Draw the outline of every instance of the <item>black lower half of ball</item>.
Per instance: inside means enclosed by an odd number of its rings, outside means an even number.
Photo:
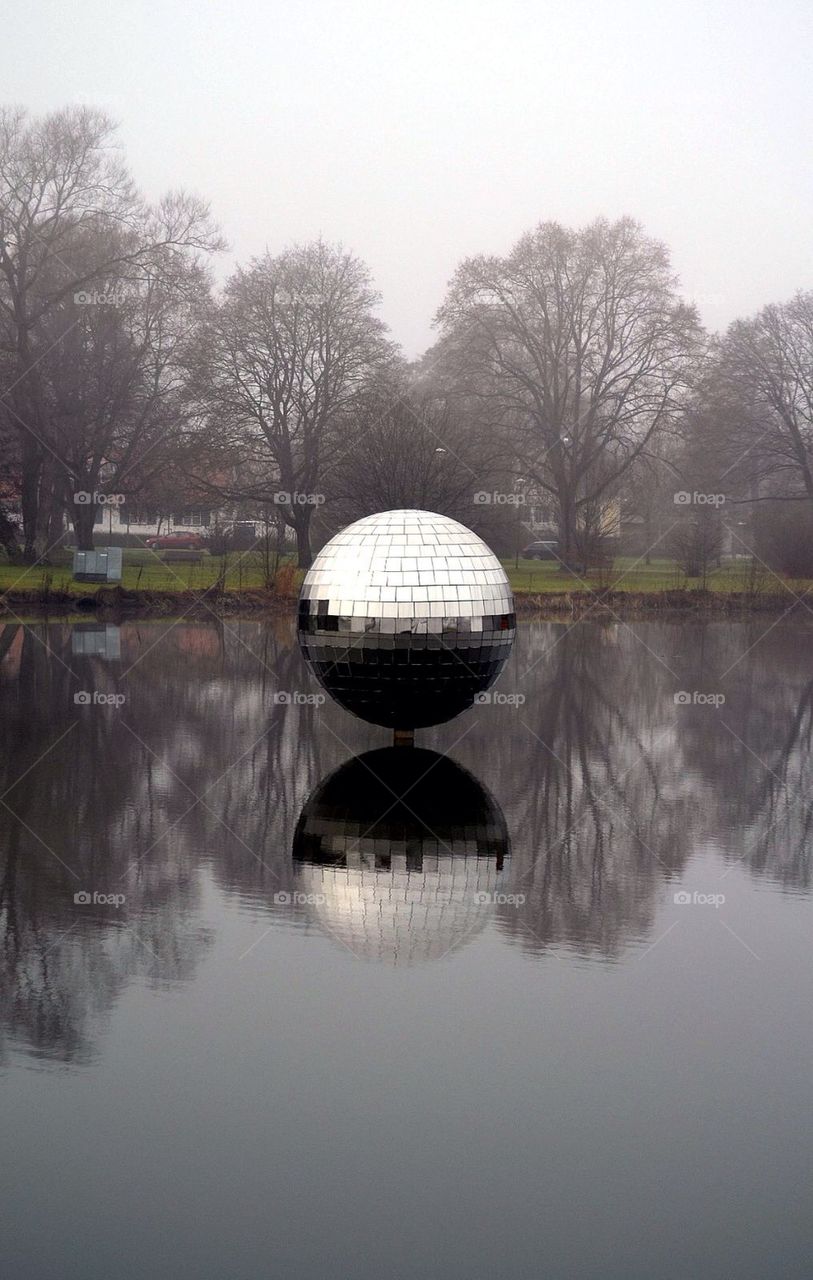
[[[407,869],[421,869],[423,857],[443,855],[494,859],[498,871],[511,850],[503,812],[488,791],[467,769],[445,756],[420,747],[407,752],[391,747],[370,751],[349,760],[322,781],[306,802],[296,829],[293,845],[293,862],[338,866],[361,863],[373,855],[377,867],[387,867],[392,854],[404,854]]]
[[[446,722],[471,706],[476,696],[490,687],[506,661],[514,639],[516,619],[514,614],[418,621],[391,619],[352,619],[310,612],[305,601],[299,616],[299,641],[304,657],[323,687],[341,706],[367,722],[396,729],[420,728]]]

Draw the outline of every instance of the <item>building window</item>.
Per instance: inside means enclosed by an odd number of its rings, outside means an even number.
[[[173,526],[186,528],[191,527],[207,527],[210,523],[210,511],[202,509],[191,509],[191,510],[173,514],[171,518]]]

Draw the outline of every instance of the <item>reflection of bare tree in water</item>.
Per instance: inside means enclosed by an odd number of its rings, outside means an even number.
[[[316,691],[300,659],[291,618],[244,622],[131,622],[121,626],[119,659],[73,653],[67,624],[0,625],[0,715],[7,747],[0,764],[0,1026],[14,1039],[59,1060],[79,1061],[91,1055],[101,1022],[129,981],[174,982],[191,977],[210,937],[200,924],[202,885],[209,876],[223,893],[274,911],[274,892],[292,887],[291,838],[305,799],[320,780],[345,759],[383,741],[381,734],[332,706],[279,700],[276,694]],[[514,852],[508,892],[527,895],[523,907],[497,907],[501,929],[530,948],[566,942],[584,952],[614,955],[651,929],[659,891],[702,837],[715,840],[731,856],[792,886],[810,886],[810,777],[813,693],[798,629],[778,626],[763,639],[751,626],[644,623],[627,626],[524,626],[499,689],[525,693],[524,706],[493,704],[425,735],[423,745],[448,749],[486,785],[506,814]],[[725,708],[675,707],[677,687],[726,690]],[[76,908],[72,896],[81,889],[125,893],[121,910]],[[79,689],[127,694],[121,710],[73,703]],[[723,673],[752,643],[754,647],[723,681]]]
[[[225,640],[230,663],[224,696],[233,705],[221,708],[220,718],[210,724],[208,776],[197,781],[206,802],[195,811],[201,826],[201,839],[214,837],[220,849],[214,872],[223,889],[237,891],[243,898],[254,896],[265,906],[272,905],[274,894],[291,883],[290,840],[304,800],[317,781],[348,755],[374,741],[376,731],[351,718],[332,703],[297,702],[294,695],[320,692],[302,663],[292,617],[240,624],[239,639],[230,631]]]
[[[309,689],[290,618],[238,623],[133,622],[122,625],[118,659],[71,653],[71,628],[65,624],[0,627],[0,714],[10,749],[0,761],[0,795],[9,791],[0,810],[0,930],[2,953],[1,1025],[42,1052],[77,1061],[91,1052],[96,1023],[131,978],[161,983],[190,977],[209,937],[197,924],[202,876],[214,876],[224,890],[271,905],[275,891],[290,881],[290,837],[305,796],[323,774],[354,750],[369,745],[369,731],[334,708],[274,699]],[[126,906],[95,911],[73,905],[77,890],[125,893]],[[122,708],[76,705],[78,690],[126,694]]]
[[[524,905],[502,907],[499,921],[506,932],[533,949],[564,941],[581,950],[616,955],[630,938],[642,937],[651,927],[660,885],[683,867],[688,851],[690,797],[674,768],[673,698],[669,673],[654,660],[643,662],[635,636],[617,625],[572,628],[552,625],[533,629],[537,652],[520,651],[513,674],[518,688],[528,688],[527,701],[519,711],[507,711],[498,729],[501,760],[509,754],[512,777],[511,800],[507,806],[511,830],[524,833],[522,841],[516,841],[510,892],[526,894]],[[523,686],[522,674],[533,661],[538,665]]]
[[[173,982],[190,977],[209,936],[193,923],[199,895],[199,879],[192,850],[181,831],[130,867],[182,810],[164,768],[143,762],[143,748],[121,727],[127,711],[76,705],[74,695],[78,690],[126,691],[137,725],[172,724],[180,736],[187,725],[194,737],[194,699],[187,679],[186,698],[167,680],[122,679],[121,673],[148,644],[143,628],[133,628],[118,664],[71,654],[69,627],[38,624],[27,629],[6,627],[0,634],[0,711],[10,747],[0,761],[0,941],[0,1025],[13,1037],[56,1059],[79,1061],[91,1055],[98,1024],[128,981]],[[82,890],[125,894],[126,902],[120,909],[74,904],[74,894]]]
[[[748,860],[752,869],[769,874],[790,886],[809,888],[811,883],[811,852],[813,848],[813,797],[811,793],[811,771],[813,735],[813,679],[803,689],[784,740],[773,758],[767,761],[770,769],[765,782],[765,802],[762,809],[763,827]]]
[[[718,712],[703,707],[687,708],[681,719],[681,735],[687,767],[707,782],[714,801],[708,808],[707,830],[732,860],[789,887],[809,890],[813,871],[811,841],[813,834],[813,686],[805,656],[809,646],[810,627],[800,630],[800,621],[774,627],[762,620],[735,630],[711,624],[702,631],[708,674],[706,687],[719,688],[727,700]]]
[[[198,900],[198,882],[181,859],[173,858],[152,874],[121,878],[127,850],[110,840],[110,859],[104,878],[95,880],[101,892],[125,893],[126,904],[119,908],[76,905],[73,894],[93,882],[87,873],[75,878],[46,850],[38,846],[24,826],[2,815],[3,851],[0,863],[0,1031],[27,1044],[38,1054],[66,1061],[81,1061],[90,1058],[99,1025],[127,983],[136,979],[156,986],[190,979],[210,936],[193,922]]]
[[[189,922],[198,896],[179,879],[174,886],[174,896],[152,904],[150,894],[127,896],[127,907],[98,909],[74,906],[69,886],[60,886],[49,899],[27,865],[25,876],[20,876],[18,839],[4,864],[0,901],[0,1031],[13,1041],[27,1045],[35,1055],[66,1062],[82,1062],[91,1059],[100,1027],[122,991],[133,979],[158,986],[190,979],[211,935]],[[0,1061],[6,1055],[0,1034]]]

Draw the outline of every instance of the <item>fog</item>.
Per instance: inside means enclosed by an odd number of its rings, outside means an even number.
[[[458,261],[473,252],[504,254],[526,228],[549,218],[571,226],[629,213],[669,246],[685,292],[712,331],[811,284],[812,183],[806,161],[811,117],[807,50],[811,34],[811,10],[801,3],[583,3],[430,4],[306,3],[294,6],[237,0],[220,10],[178,1],[113,6],[89,0],[70,5],[36,2],[6,11],[0,61],[4,102],[20,102],[36,114],[76,101],[101,106],[121,122],[120,139],[137,182],[151,199],[178,185],[202,193],[231,245],[215,270],[224,279],[236,261],[319,236],[342,242],[367,263],[384,299],[382,313],[408,357],[420,354],[433,341],[432,318]]]

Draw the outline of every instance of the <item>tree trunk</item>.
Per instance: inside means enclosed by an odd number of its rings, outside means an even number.
[[[64,513],[62,508],[55,500],[52,504],[49,514],[45,535],[45,546],[50,549],[62,544],[64,529]]]
[[[61,474],[60,465],[52,455],[45,454],[40,477],[36,545],[37,558],[47,563],[47,557],[56,543],[60,542],[63,528],[64,478]]]
[[[310,524],[312,511],[308,506],[295,514],[294,524],[297,546],[297,559],[299,568],[307,570],[311,565],[313,559],[310,542]]]
[[[29,434],[23,436],[21,479],[21,510],[23,525],[24,542],[23,557],[28,562],[33,562],[36,555],[36,546],[39,529],[39,503],[40,481],[43,462],[42,451]]]
[[[564,488],[559,494],[559,555],[562,562],[560,567],[567,570],[574,569],[577,556],[576,533],[576,505],[569,490]]]
[[[94,526],[96,514],[96,505],[91,502],[81,504],[77,503],[74,507],[73,522],[77,540],[77,550],[94,551]]]

